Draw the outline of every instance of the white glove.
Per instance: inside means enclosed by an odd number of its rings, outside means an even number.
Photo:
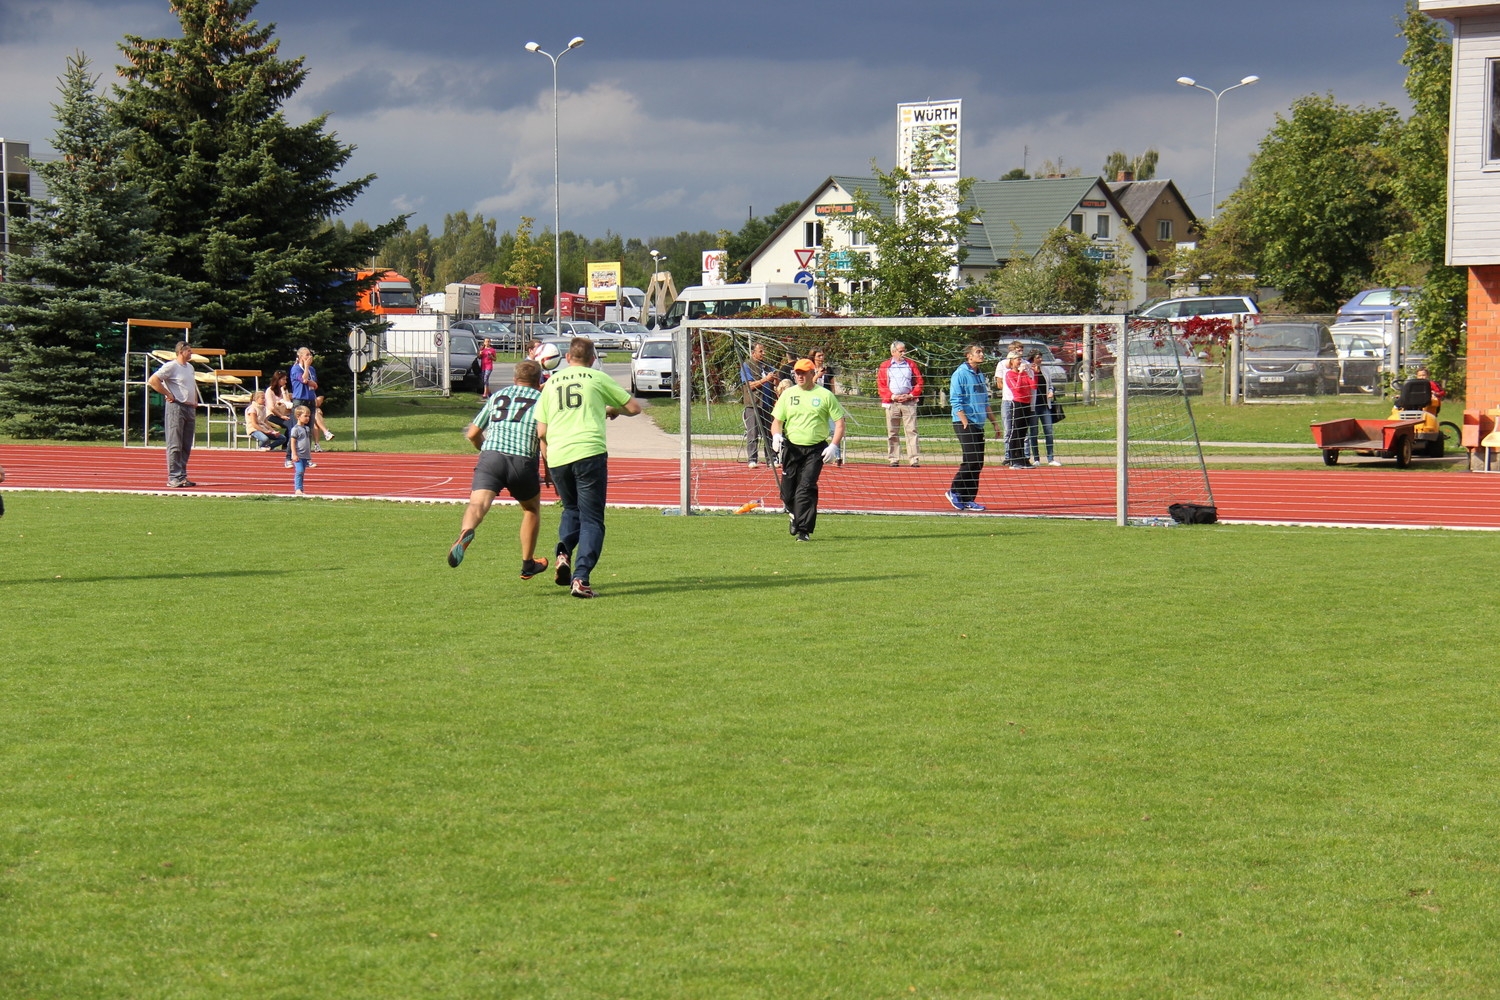
[[[773,452],[779,454],[782,450],[784,439],[782,434],[778,433],[772,435],[771,446]]]
[[[839,446],[835,444],[830,443],[825,448],[822,454],[822,460],[826,463],[835,461],[839,453]]]

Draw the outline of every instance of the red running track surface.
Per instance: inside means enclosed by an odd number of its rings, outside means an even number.
[[[1500,529],[1500,476],[1349,466],[1336,469],[1283,471],[1259,470],[1209,471],[1210,482],[1221,521]],[[27,489],[236,496],[292,494],[292,476],[279,453],[196,449],[188,470],[197,486],[189,491],[167,489],[163,449],[100,446],[0,445],[0,463],[8,474],[2,490]],[[459,503],[468,497],[474,456],[325,452],[316,455],[317,467],[307,472],[306,491],[313,496]],[[1029,515],[1060,513],[1047,498],[1064,493],[1085,503],[1082,513],[1112,518],[1113,472],[1103,467],[1005,471],[991,466],[983,474],[980,500],[990,506],[990,514]],[[915,469],[855,464],[824,470],[819,507],[826,511],[890,511],[889,478],[899,475],[907,513],[954,513],[943,498],[955,467],[938,465]],[[679,494],[676,460],[617,458],[610,459],[610,503],[623,506],[677,507]],[[734,507],[750,498],[776,502],[772,472],[726,462],[701,464],[696,470],[699,504]],[[1165,516],[1165,510],[1132,510],[1133,515]]]

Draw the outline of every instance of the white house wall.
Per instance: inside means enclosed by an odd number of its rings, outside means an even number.
[[[1485,164],[1488,139],[1487,61],[1500,58],[1500,14],[1464,18],[1455,25],[1449,169],[1448,263],[1459,266],[1500,264],[1500,163]]]

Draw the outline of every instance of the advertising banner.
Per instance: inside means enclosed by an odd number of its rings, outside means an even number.
[[[587,300],[593,302],[616,302],[620,290],[622,266],[620,262],[586,263],[587,285]]]
[[[898,134],[897,165],[905,170],[916,180],[957,180],[960,176],[961,100],[899,104],[898,109]]]
[[[713,287],[725,284],[721,274],[721,263],[725,256],[725,251],[721,250],[702,251],[701,280],[701,285],[705,287]]]

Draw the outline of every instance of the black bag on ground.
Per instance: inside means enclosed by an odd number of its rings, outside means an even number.
[[[1210,504],[1184,503],[1174,503],[1169,506],[1168,513],[1175,522],[1182,524],[1211,524],[1217,522],[1217,511],[1215,506]]]
[[[1066,419],[1066,415],[1061,403],[1054,401],[1051,405],[1051,419],[1054,424],[1061,422]]]

